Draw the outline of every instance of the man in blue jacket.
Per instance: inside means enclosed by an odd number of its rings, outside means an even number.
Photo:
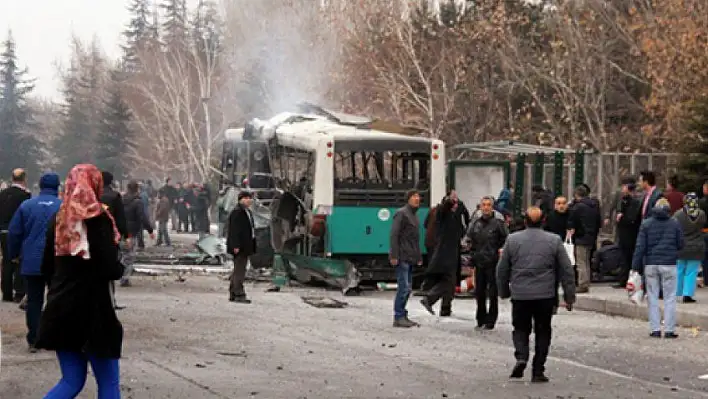
[[[51,218],[59,209],[61,201],[58,197],[58,188],[60,184],[59,176],[54,173],[46,173],[40,179],[40,196],[24,201],[11,220],[8,232],[8,251],[11,259],[21,257],[21,274],[26,282],[27,297],[26,322],[28,329],[27,340],[30,352],[36,352],[34,345],[44,302],[45,290],[47,282],[41,273],[41,268],[48,225]]]

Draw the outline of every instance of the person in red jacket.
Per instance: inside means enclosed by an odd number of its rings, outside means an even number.
[[[670,209],[670,215],[672,215],[679,210],[683,208],[684,202],[684,193],[677,190],[678,182],[678,176],[674,175],[668,178],[666,191],[665,189],[664,193],[664,197],[669,201]]]

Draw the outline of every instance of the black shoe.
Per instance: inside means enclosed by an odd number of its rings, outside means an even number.
[[[126,308],[126,306],[122,305],[115,305],[114,308],[116,310],[121,310]]]
[[[439,316],[442,317],[450,317],[452,314],[451,310],[441,310]]]
[[[495,327],[495,325],[493,324],[487,324],[482,327],[482,330],[493,330]]]
[[[683,299],[683,303],[695,303],[696,301],[696,300],[689,296],[684,296]]]
[[[515,379],[519,379],[522,378],[527,365],[527,362],[519,361],[517,361],[515,365],[509,378]]]
[[[655,332],[652,332],[648,335],[652,338],[661,338],[661,332],[659,331],[653,331]]]
[[[24,298],[24,295],[17,295],[13,298],[13,302],[20,304],[21,303],[23,298]]]
[[[2,302],[14,302],[12,297],[3,297],[2,300]]]
[[[664,338],[669,339],[674,339],[678,338],[678,334],[677,334],[673,332],[665,332],[664,334]]]
[[[420,303],[431,315],[435,315],[435,313],[426,297],[425,299],[421,299]]]
[[[30,344],[28,346],[28,352],[33,354],[38,352],[39,351],[34,345]]]
[[[230,297],[229,300],[230,301],[235,303],[250,304],[253,302],[245,297]]]
[[[534,383],[545,383],[549,382],[549,378],[547,377],[543,374],[536,374],[532,376],[531,382]]]

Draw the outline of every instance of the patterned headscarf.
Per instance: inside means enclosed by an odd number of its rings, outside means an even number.
[[[700,211],[699,203],[697,194],[694,192],[688,192],[684,197],[684,206],[683,208],[685,213],[693,219],[698,218]]]
[[[99,201],[103,191],[103,184],[102,175],[98,168],[90,164],[78,164],[72,168],[67,177],[63,192],[63,202],[57,215],[55,246],[55,255],[60,256],[67,256],[72,255],[81,243],[81,233],[75,229],[77,223],[97,216],[106,211],[106,207]],[[115,243],[119,243],[120,235],[116,227],[115,222],[109,212],[106,212],[111,220],[113,225]]]

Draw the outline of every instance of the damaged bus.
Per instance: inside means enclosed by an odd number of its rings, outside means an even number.
[[[388,262],[389,236],[393,213],[406,203],[406,192],[414,188],[421,193],[421,207],[417,214],[421,223],[421,248],[424,248],[424,221],[431,204],[437,203],[445,195],[445,150],[443,141],[391,132],[390,126],[382,128],[370,119],[337,113],[311,106],[302,112],[281,114],[267,121],[254,120],[244,129],[254,134],[244,135],[244,141],[265,144],[270,173],[280,194],[271,207],[271,230],[272,244],[277,254],[295,254],[309,261],[326,260],[329,268],[336,267],[336,261],[355,266],[361,283],[395,280],[394,271]]]

